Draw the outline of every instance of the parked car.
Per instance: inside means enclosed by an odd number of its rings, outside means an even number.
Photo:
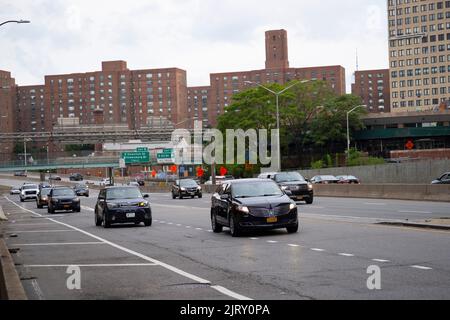
[[[37,208],[40,209],[44,207],[44,206],[48,206],[48,197],[51,191],[51,189],[49,188],[41,188],[36,199]]]
[[[219,189],[219,191],[212,196],[211,219],[212,228],[215,233],[221,233],[224,227],[229,227],[233,237],[239,236],[244,229],[275,229],[286,228],[289,233],[297,233],[299,226],[297,205],[274,181],[266,179],[243,179],[224,182]]]
[[[182,180],[177,180],[174,182],[176,183],[171,186],[172,199],[176,199],[177,197],[181,199],[183,199],[183,197],[189,197],[193,198],[197,196],[202,199],[202,189],[195,180],[191,179],[180,179]]]
[[[443,174],[441,177],[433,181],[432,180],[432,184],[450,184],[450,172]]]
[[[340,181],[335,176],[329,175],[320,175],[314,177],[309,181],[314,184],[336,184]]]
[[[263,179],[271,179],[275,181],[284,191],[289,190],[289,197],[295,201],[304,201],[308,204],[312,204],[314,200],[314,196],[313,185],[309,182],[307,182],[305,178],[297,172],[273,172],[269,173],[264,173],[260,174],[258,178]]]
[[[97,227],[102,225],[106,228],[109,228],[112,224],[121,223],[132,223],[139,224],[143,222],[147,227],[152,225],[152,213],[150,203],[145,199],[150,196],[147,194],[142,194],[139,188],[135,187],[107,187],[100,191],[95,208],[95,223]]]
[[[39,192],[39,190],[38,185],[34,184],[25,184],[21,187],[20,192],[20,201],[23,202],[27,200],[31,199],[35,200]]]
[[[50,181],[62,181],[62,178],[58,175],[51,174],[48,179]]]
[[[15,173],[14,171],[14,176],[21,177],[27,177],[27,173],[24,171],[16,171]]]
[[[20,188],[18,187],[12,187],[10,190],[10,195],[19,195],[21,192]]]
[[[341,175],[335,177],[339,180],[338,183],[341,184],[360,184],[360,180],[356,177],[351,175]]]
[[[229,176],[216,176],[216,185],[221,185],[223,182],[236,179],[232,176],[228,175]],[[206,181],[205,185],[212,185],[212,175],[207,182]]]
[[[69,176],[69,180],[72,181],[83,181],[84,179],[83,175],[82,175],[79,173],[74,173]]]
[[[77,196],[82,196],[89,197],[89,187],[85,184],[78,184],[74,186],[73,189],[75,192]]]
[[[67,211],[80,212],[81,210],[80,200],[73,189],[68,187],[56,187],[51,189],[48,198],[48,213],[54,213],[58,210]]]

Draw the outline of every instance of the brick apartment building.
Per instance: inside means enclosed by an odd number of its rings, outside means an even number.
[[[14,94],[16,86],[15,81],[11,76],[10,72],[0,70],[0,132],[11,133],[15,131],[14,118],[15,94]],[[12,142],[0,141],[0,160],[10,160],[11,155],[13,151],[14,145]]]
[[[390,92],[389,69],[380,69],[376,70],[355,71],[355,82],[352,86],[352,94],[362,97],[362,103],[367,106],[367,111],[371,113],[390,113]]]

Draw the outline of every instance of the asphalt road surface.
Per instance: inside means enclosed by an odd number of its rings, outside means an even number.
[[[97,192],[91,189],[91,198],[82,198],[82,212],[48,215],[46,209],[36,209],[35,202],[20,203],[18,196],[2,196],[0,201],[9,220],[1,226],[9,247],[21,249],[13,256],[29,299],[232,299],[282,300],[299,299],[450,299],[450,232],[380,225],[376,222],[450,217],[450,205],[446,203],[333,198],[317,198],[313,205],[299,204],[301,228],[299,233],[290,235],[284,230],[248,233],[239,238],[232,238],[226,228],[222,234],[212,234],[209,215],[210,209],[209,194],[202,199],[172,200],[169,194],[152,194],[153,227],[126,225],[105,229],[95,226],[93,213]],[[368,290],[368,266],[378,266],[381,271],[381,290]],[[81,289],[68,289],[67,282],[71,280],[70,266],[78,266],[81,271]],[[0,178],[0,185],[17,185],[17,181]]]

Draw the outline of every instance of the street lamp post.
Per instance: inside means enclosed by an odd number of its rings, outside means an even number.
[[[276,117],[278,134],[277,153],[277,171],[280,172],[282,168],[281,165],[281,146],[279,130],[280,130],[280,125],[279,104],[279,96],[293,87],[300,84],[309,82],[312,80],[302,80],[304,81],[299,81],[294,83],[281,91],[277,92],[274,91],[258,83],[250,81],[245,81],[245,83],[249,84],[253,84],[258,86],[266,90],[275,95],[276,99]]]
[[[0,27],[4,25],[9,23],[13,23],[24,24],[30,23],[32,22],[28,20],[24,20],[20,19],[22,20],[10,20],[0,23]]]
[[[361,105],[354,107],[354,108],[347,112],[346,121],[347,119],[347,158],[349,157],[350,153],[350,136],[349,119],[349,115],[353,112],[359,108],[364,108],[367,106],[365,105]]]

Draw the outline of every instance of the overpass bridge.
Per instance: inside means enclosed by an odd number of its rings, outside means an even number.
[[[66,158],[47,160],[37,160],[25,165],[24,161],[18,161],[0,162],[0,172],[26,171],[41,171],[61,169],[74,169],[97,168],[110,168],[115,169],[120,167],[119,161],[119,157],[86,157],[82,158]]]

